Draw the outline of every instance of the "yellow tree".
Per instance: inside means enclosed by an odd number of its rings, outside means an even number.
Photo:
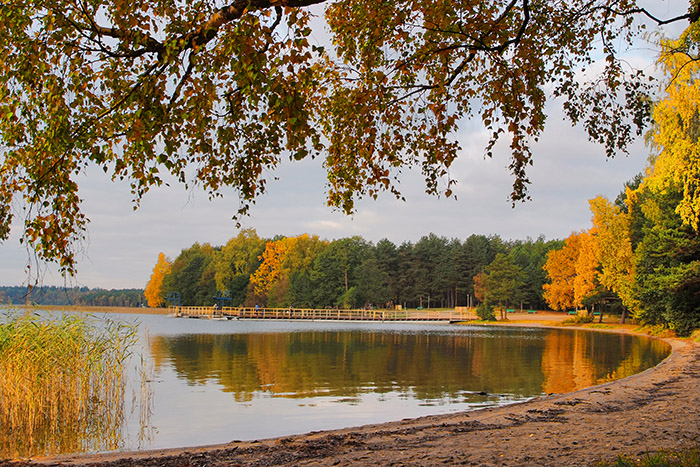
[[[172,263],[161,251],[160,253],[152,274],[144,292],[149,308],[161,307],[164,303],[163,291],[162,287],[164,278],[170,271]]]
[[[547,261],[543,267],[551,282],[543,285],[543,296],[548,305],[555,310],[563,310],[569,307],[580,305],[580,301],[576,300],[574,287],[576,276],[576,265],[580,254],[582,233],[572,233],[566,240],[564,246],[558,250],[551,250],[547,255]]]
[[[573,283],[574,289],[574,304],[581,304],[588,297],[596,292],[600,285],[599,280],[600,250],[597,239],[597,232],[595,227],[587,231],[582,232],[578,235],[579,239],[579,249],[578,256],[575,262],[575,275]]]
[[[228,290],[231,295],[233,307],[244,303],[248,292],[251,274],[255,272],[260,262],[260,257],[265,248],[265,240],[260,238],[253,229],[244,229],[235,237],[230,239],[220,250],[215,253],[214,261],[216,288],[220,291]]]
[[[275,283],[279,278],[282,270],[281,265],[289,250],[292,249],[297,241],[297,237],[285,237],[278,240],[270,241],[266,243],[265,249],[260,257],[261,263],[258,268],[251,276],[250,280],[253,286],[255,294],[262,298],[266,298]]]
[[[306,233],[294,238],[294,242],[290,242],[288,251],[284,258],[282,268],[287,273],[296,270],[308,270],[311,266],[311,264],[320,251],[330,243],[326,240],[322,240],[316,235],[310,236]]]
[[[217,286],[220,290],[230,289],[230,284],[236,275],[245,274],[249,275],[254,272],[256,267],[258,258],[263,250],[265,241],[259,237],[254,229],[242,229],[236,237],[230,239],[221,249],[216,256],[215,274]]]
[[[313,262],[316,257],[330,242],[322,240],[316,235],[310,236],[307,234],[303,234],[296,237],[286,238],[287,249],[284,255],[280,258],[278,274],[269,288],[268,293],[268,306],[280,306],[293,305],[298,306],[294,302],[294,297],[290,297],[288,292],[292,282],[292,276],[294,272],[303,273],[309,271]]]
[[[634,311],[637,306],[632,293],[632,286],[634,279],[633,250],[630,235],[630,215],[624,212],[604,197],[600,196],[589,200],[590,208],[593,214],[593,220],[595,235],[599,252],[600,269],[599,278],[600,284],[618,295],[626,307]]]
[[[662,45],[662,53],[659,60],[669,79],[666,97],[655,105],[654,114],[653,142],[658,152],[645,182],[649,188],[660,193],[672,186],[679,187],[682,191],[682,199],[675,209],[686,224],[691,225],[697,232],[700,220],[700,92],[697,80],[700,64],[694,50],[700,40],[700,28],[694,23],[675,41],[665,41]]]

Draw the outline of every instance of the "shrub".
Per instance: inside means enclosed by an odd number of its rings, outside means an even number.
[[[580,314],[570,318],[569,318],[563,321],[562,324],[583,324],[592,323],[593,321],[593,316],[587,314],[581,315]]]
[[[479,318],[484,321],[495,321],[496,318],[493,306],[492,306],[486,302],[482,302],[476,309],[476,313]]]

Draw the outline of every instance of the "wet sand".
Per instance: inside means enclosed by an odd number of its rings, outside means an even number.
[[[625,379],[566,394],[550,395],[514,405],[351,428],[249,442],[232,442],[224,445],[99,455],[72,455],[18,462],[14,465],[165,466],[192,466],[281,465],[292,466],[403,465],[430,466],[444,464],[483,466],[574,466],[595,465],[600,461],[614,462],[620,454],[635,458],[651,451],[700,446],[700,345],[686,340],[666,339],[673,347],[671,355],[656,367]],[[519,316],[507,325],[524,326],[542,326],[562,320],[562,315]]]

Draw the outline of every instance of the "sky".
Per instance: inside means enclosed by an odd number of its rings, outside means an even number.
[[[400,202],[387,192],[377,200],[360,200],[354,216],[347,216],[326,206],[325,174],[320,159],[297,162],[284,161],[270,177],[278,177],[267,185],[267,191],[252,208],[250,215],[241,220],[242,228],[254,228],[260,236],[315,234],[330,240],[357,235],[374,242],[386,238],[397,244],[407,241],[413,242],[430,233],[463,240],[472,234],[498,235],[505,239],[528,239],[543,235],[547,239],[565,238],[572,232],[591,228],[589,200],[600,194],[614,200],[624,185],[646,166],[649,151],[639,139],[629,149],[629,154],[606,159],[603,148],[588,141],[585,131],[563,119],[560,102],[552,101],[548,107],[547,127],[539,141],[532,146],[534,165],[528,169],[531,200],[512,206],[508,198],[514,181],[508,171],[509,153],[506,140],[498,144],[492,159],[483,158],[488,136],[481,126],[468,122],[462,123],[459,136],[463,149],[450,171],[450,176],[459,182],[454,190],[457,199],[425,195],[424,183],[418,171],[404,171],[399,187],[406,199]],[[196,189],[188,191],[176,183],[149,191],[135,212],[128,184],[114,181],[97,168],[89,169],[77,179],[84,212],[90,220],[86,241],[78,258],[77,277],[65,279],[51,266],[39,268],[43,285],[65,285],[112,289],[145,287],[160,251],[172,259],[195,242],[222,245],[240,232],[232,218],[238,207],[238,199],[232,191],[221,198],[210,201],[206,194]],[[31,253],[19,243],[20,225],[15,225],[9,239],[0,245],[0,286],[24,285],[38,273],[35,263],[29,276],[25,266],[32,263]],[[653,54],[642,50],[634,53],[652,60]]]

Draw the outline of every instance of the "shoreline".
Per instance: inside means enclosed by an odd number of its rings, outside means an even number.
[[[447,464],[512,466],[529,465],[594,465],[600,461],[615,462],[619,454],[635,458],[660,449],[676,449],[699,446],[700,433],[700,346],[689,340],[662,338],[672,346],[672,353],[658,365],[630,377],[569,393],[543,396],[532,400],[499,407],[318,432],[255,441],[233,442],[217,445],[128,452],[66,455],[17,461],[14,465],[166,466],[243,465],[424,465]],[[563,328],[543,321],[546,316],[495,325]],[[627,328],[616,327],[611,329],[566,326],[570,328],[638,334]]]

